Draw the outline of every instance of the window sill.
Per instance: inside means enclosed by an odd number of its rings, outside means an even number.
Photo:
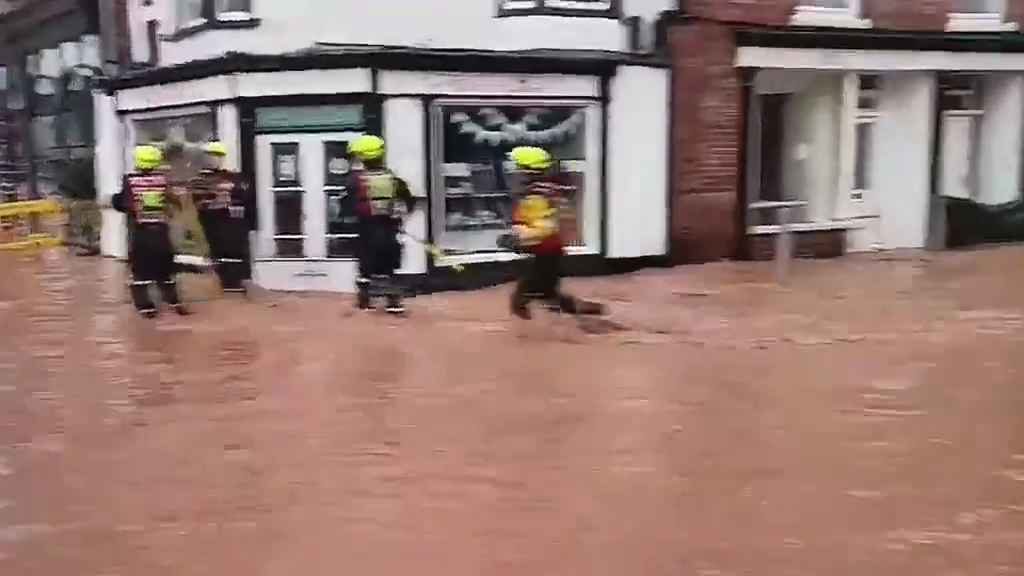
[[[537,6],[537,2],[528,0],[500,0],[498,7],[498,17],[550,16],[594,18],[617,19],[621,18],[621,5],[620,0],[609,0],[606,4],[596,7],[586,7],[591,2],[582,2],[574,0],[545,0],[545,6]]]
[[[793,233],[802,232],[829,231],[838,230],[852,230],[864,228],[867,225],[860,219],[839,219],[822,222],[812,222],[794,223],[789,225],[789,231]],[[758,226],[751,226],[747,228],[747,235],[772,235],[782,233],[782,225],[760,225]]]
[[[1004,22],[1001,14],[984,14],[954,13],[950,15],[945,28],[946,32],[1015,32],[1019,30],[1018,24],[1014,23]]]
[[[212,30],[235,29],[249,29],[258,27],[261,23],[261,19],[252,17],[244,18],[239,17],[236,13],[232,13],[229,18],[223,18],[216,20],[206,20],[198,21],[180,29],[169,35],[163,35],[161,39],[165,41],[172,42],[179,41],[188,38],[205,31]]]
[[[829,27],[840,28],[863,29],[871,28],[873,24],[871,20],[858,17],[848,10],[823,8],[803,6],[798,6],[791,19],[790,24],[796,26]]]

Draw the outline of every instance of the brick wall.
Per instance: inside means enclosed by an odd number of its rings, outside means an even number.
[[[845,252],[846,236],[846,231],[840,230],[828,230],[826,231],[811,231],[795,233],[792,238],[794,245],[793,255],[798,258],[833,258],[842,256]],[[775,256],[776,236],[768,234],[750,236],[746,237],[747,255],[751,260],[762,261],[773,260]]]
[[[1020,28],[1024,31],[1024,0],[1006,0],[1007,4],[1007,14],[1006,21],[1017,23]]]
[[[944,30],[948,15],[952,8],[954,0],[862,0],[863,15],[872,20],[875,28],[897,30]],[[799,0],[683,0],[682,5],[687,13],[698,17],[724,22],[782,26],[788,23]],[[1024,23],[1024,0],[1007,0],[1009,15],[1009,20]]]
[[[709,21],[694,21],[673,27],[669,36],[669,45],[675,66],[673,76],[673,129],[672,252],[674,261],[682,263],[714,260],[735,255],[739,240],[738,201],[737,190],[742,132],[742,81],[740,73],[733,65],[735,49],[732,30],[729,26]]]
[[[736,22],[777,26],[787,25],[799,0],[683,0],[682,5],[687,13],[698,17],[716,20],[724,22]]]

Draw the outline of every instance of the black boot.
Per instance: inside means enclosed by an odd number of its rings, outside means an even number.
[[[181,302],[178,294],[175,281],[160,282],[160,287],[164,302],[170,306],[179,316],[187,316],[191,314],[186,306]]]
[[[149,292],[150,281],[132,281],[130,284],[130,290],[134,306],[140,315],[146,318],[152,318],[156,316],[158,311],[150,297]]]
[[[402,295],[398,293],[391,293],[387,298],[386,313],[394,315],[404,315],[406,311],[403,301]]]
[[[357,307],[361,310],[368,310],[371,308],[370,287],[370,280],[360,276],[356,281],[357,293]]]

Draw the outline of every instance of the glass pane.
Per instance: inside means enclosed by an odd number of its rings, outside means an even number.
[[[283,192],[275,191],[274,195],[275,201],[275,209],[276,235],[299,235],[303,234],[302,226],[303,214],[302,206],[303,198],[303,192]]]
[[[351,165],[347,149],[349,143],[337,141],[324,142],[325,154],[325,184],[328,186],[345,186],[351,170]]]
[[[304,239],[275,239],[276,251],[277,257],[284,258],[304,258]]]
[[[850,0],[804,0],[799,4],[804,5],[826,8],[841,9],[850,9]]]
[[[443,129],[443,163],[438,169],[443,178],[444,192],[443,236],[440,244],[449,252],[494,251],[498,237],[510,230],[514,204],[524,185],[523,176],[506,157],[515,146],[527,145],[545,147],[560,163],[561,172],[558,176],[572,192],[562,199],[565,208],[562,215],[563,225],[573,244],[579,242],[583,236],[577,216],[583,197],[583,177],[586,158],[585,110],[575,106],[493,105],[445,106],[442,111]]]
[[[250,10],[250,0],[217,0],[217,13],[219,14],[227,12],[243,12],[248,13]]]
[[[871,189],[870,175],[873,144],[874,123],[861,123],[856,125],[856,148],[855,171],[855,178],[854,189],[863,191]]]
[[[1001,14],[1003,10],[1003,0],[954,0],[953,12],[964,13]]]
[[[356,258],[356,238],[328,238],[328,258]]]
[[[298,144],[294,143],[273,143],[272,148],[273,163],[272,165],[273,171],[274,187],[298,186],[301,178],[299,170],[299,153]]]

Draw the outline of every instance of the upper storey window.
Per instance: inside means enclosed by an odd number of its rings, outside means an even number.
[[[172,0],[173,4],[174,33],[171,38],[180,38],[208,28],[243,27],[255,26],[258,22],[252,11],[252,0]]]
[[[861,0],[799,0],[790,24],[802,26],[824,26],[858,28],[866,28],[871,26],[871,21],[862,18],[862,11]]]
[[[1015,24],[1003,22],[1007,3],[1006,0],[953,0],[952,8],[947,25],[947,31],[1010,31],[1018,29]]]
[[[580,16],[618,18],[620,14],[620,0],[498,0],[499,16],[535,15]]]

